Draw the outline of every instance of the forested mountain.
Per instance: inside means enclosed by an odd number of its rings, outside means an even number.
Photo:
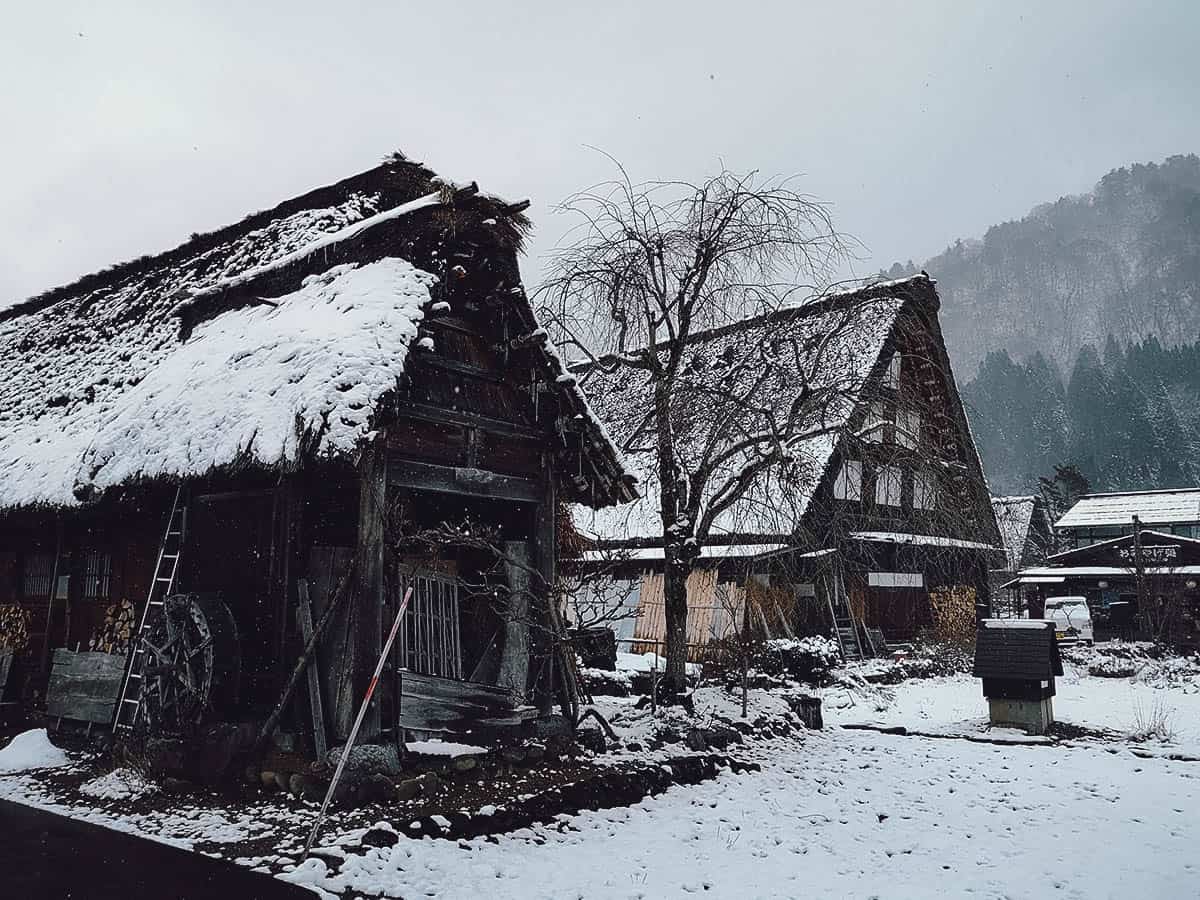
[[[991,227],[981,240],[960,240],[923,266],[938,282],[945,336],[960,377],[971,377],[988,353],[1006,349],[1013,359],[1023,360],[1037,352],[1066,372],[1085,343],[1101,347],[1110,333],[1130,342],[1156,337],[1165,347],[1200,339],[1200,156],[1172,156],[1161,164],[1135,165],[1110,172],[1086,195],[1065,197],[1035,209],[1023,219]],[[896,274],[909,268],[897,265]]]
[[[1039,206],[1023,219],[991,227],[981,240],[960,240],[923,266],[938,281],[943,332],[967,401],[993,493],[1024,492],[1036,488],[1038,477],[1053,474],[1053,465],[1073,462],[1097,490],[1151,488],[1200,483],[1200,222],[1200,156],[1172,156],[1160,164],[1134,165],[1109,172],[1090,193]],[[881,274],[896,278],[917,268],[909,261]]]
[[[1036,488],[1039,477],[1053,476],[1055,464],[1072,463],[1089,479],[1093,490],[1128,490],[1200,484],[1200,342],[1167,349],[1155,337],[1125,348],[1111,337],[1099,353],[1090,343],[1080,350],[1065,380],[1040,352],[1017,364],[1004,349],[987,355],[976,378],[964,386],[963,395],[993,493],[1026,493]]]

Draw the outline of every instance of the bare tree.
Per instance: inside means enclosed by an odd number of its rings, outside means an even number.
[[[633,372],[651,385],[645,409],[625,444],[641,442],[653,470],[643,474],[657,483],[659,507],[656,513],[665,555],[666,690],[681,691],[685,682],[687,615],[686,581],[717,524],[728,533],[735,509],[757,507],[763,514],[775,514],[776,504],[764,501],[764,483],[773,480],[783,488],[807,469],[798,443],[831,430],[821,410],[836,400],[843,386],[808,377],[832,334],[806,335],[817,347],[777,341],[769,329],[761,329],[754,339],[730,342],[717,360],[694,359],[688,341],[702,331],[776,309],[792,299],[814,294],[846,253],[847,241],[834,228],[825,205],[793,190],[789,181],[723,171],[699,184],[658,181],[634,184],[622,169],[620,178],[568,198],[562,206],[582,220],[576,239],[553,255],[547,281],[539,291],[545,316],[570,350],[581,350],[594,362],[589,374]],[[778,404],[779,384],[768,356],[792,353],[800,363],[801,381],[789,390],[789,403]],[[721,378],[711,377],[709,364],[722,368]]]

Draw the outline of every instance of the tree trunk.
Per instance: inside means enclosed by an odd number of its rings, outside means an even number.
[[[695,560],[694,554],[684,554],[668,540],[665,556],[664,575],[665,653],[666,661],[665,674],[661,683],[664,694],[681,694],[686,688],[687,636],[687,582]]]

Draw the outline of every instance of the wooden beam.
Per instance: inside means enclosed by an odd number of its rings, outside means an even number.
[[[398,404],[397,411],[399,415],[440,424],[444,423],[477,428],[501,436],[540,441],[546,440],[550,432],[525,425],[468,412],[441,407],[414,401],[406,401]]]
[[[392,485],[402,488],[533,503],[541,502],[544,490],[537,480],[516,476],[504,475],[481,469],[445,466],[402,459],[389,459],[387,467],[387,481]]]
[[[374,668],[382,650],[385,552],[384,540],[387,484],[386,445],[379,439],[364,459],[360,484],[359,540],[361,565],[359,569],[360,631],[356,652],[355,707],[359,697],[364,696]],[[381,726],[379,704],[371,705],[358,737],[366,744],[379,737]]]
[[[471,378],[498,384],[504,381],[504,375],[474,365],[447,358],[428,351],[419,351],[411,353],[411,357],[422,364],[432,367],[455,372]]]
[[[239,491],[229,491],[194,495],[193,502],[202,502],[200,503],[240,500],[272,496],[276,493],[277,487]]]
[[[463,324],[461,318],[447,314],[436,314],[427,316],[421,321],[422,326],[439,328],[473,337],[482,343],[486,343],[487,339],[482,333]]]

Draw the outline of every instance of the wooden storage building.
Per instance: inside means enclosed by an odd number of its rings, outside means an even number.
[[[526,720],[559,704],[570,713],[575,698],[550,587],[555,581],[558,510],[563,503],[610,506],[636,497],[634,485],[583,396],[546,340],[523,290],[517,260],[528,224],[524,207],[440,179],[427,168],[397,155],[371,170],[301,196],[161,254],[114,266],[0,312],[0,606],[20,610],[30,630],[8,689],[41,706],[56,649],[135,654],[148,598],[153,621],[166,592],[193,600],[165,608],[210,618],[177,666],[207,665],[202,695],[176,697],[194,722],[261,722],[278,700],[305,645],[304,627],[337,602],[317,658],[329,741],[344,737],[380,651],[384,630],[408,586],[414,589],[383,693],[363,736],[368,741],[398,730],[459,731]],[[316,731],[304,705],[286,709],[285,731]],[[146,686],[167,677],[163,668],[143,673]]]

